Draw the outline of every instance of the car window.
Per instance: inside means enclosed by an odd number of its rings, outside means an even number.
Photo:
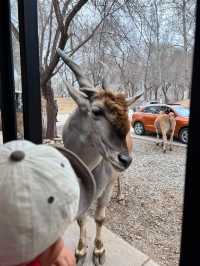
[[[154,112],[155,114],[159,114],[161,110],[161,107],[159,106],[155,106],[154,108]]]
[[[146,107],[145,109],[144,107],[144,112],[147,113],[151,113],[151,108],[150,107]]]
[[[189,117],[189,110],[190,112],[189,108],[184,107],[180,106],[174,108],[176,112],[179,116],[188,117]]]
[[[167,106],[162,106],[161,105],[160,110],[165,112],[167,113],[172,112],[174,113],[174,110]]]
[[[166,110],[166,106],[162,106],[161,105],[160,110],[165,112]]]
[[[149,107],[145,107],[144,110],[145,113],[158,114],[159,114],[160,110],[160,106],[147,106]]]

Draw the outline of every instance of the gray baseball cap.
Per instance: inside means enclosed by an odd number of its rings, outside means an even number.
[[[68,225],[87,210],[92,202],[95,194],[95,184],[93,176],[86,166],[74,153],[59,146],[53,147],[49,145],[36,145],[28,141],[23,141],[19,140],[0,145],[0,208],[1,212],[0,223],[0,259],[1,265],[9,266],[31,261],[55,242],[58,238],[62,236]]]
[[[79,217],[80,216],[87,211],[87,210],[94,198],[96,193],[96,184],[94,180],[94,178],[91,172],[86,165],[76,154],[69,150],[61,146],[57,145],[51,145],[55,148],[60,152],[61,152],[63,156],[67,158],[70,162],[72,167],[75,172],[79,182],[80,190],[80,195],[79,208],[77,216]]]

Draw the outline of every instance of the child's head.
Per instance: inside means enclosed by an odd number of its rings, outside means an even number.
[[[95,191],[95,185],[93,177],[83,162],[73,153],[63,148],[57,147],[57,148],[46,145],[36,145],[27,141],[13,141],[0,146],[0,208],[1,212],[0,223],[0,264],[7,266],[20,264],[32,260],[47,249],[61,237],[69,224],[80,215],[86,211],[92,202]]]

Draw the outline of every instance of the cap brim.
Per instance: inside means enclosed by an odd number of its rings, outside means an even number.
[[[96,193],[96,184],[93,175],[86,165],[76,154],[69,150],[61,146],[57,145],[50,145],[54,147],[58,150],[58,151],[62,153],[62,155],[68,159],[76,174],[78,179],[80,188],[80,192],[79,209],[77,214],[77,218],[84,214],[88,209],[93,201]]]

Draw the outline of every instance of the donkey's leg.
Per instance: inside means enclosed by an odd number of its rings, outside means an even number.
[[[93,262],[95,266],[102,265],[105,263],[105,250],[101,236],[102,228],[103,225],[105,220],[105,211],[106,207],[97,206],[96,213],[95,213],[96,231],[96,235],[94,244],[95,246],[93,253]]]
[[[96,236],[94,244],[95,246],[93,253],[93,262],[95,266],[103,265],[105,262],[105,250],[102,239],[102,227],[104,223],[105,219],[105,211],[108,204],[110,200],[112,193],[114,182],[108,185],[101,196],[100,197],[97,202],[96,213],[95,212],[96,231]]]
[[[170,151],[172,151],[172,146],[173,140],[175,128],[175,126],[172,130],[170,137]]]
[[[166,131],[164,130],[162,130],[163,142],[163,151],[165,154],[166,150],[167,142],[167,138]]]
[[[86,216],[81,216],[77,221],[78,224],[80,228],[80,236],[78,245],[75,251],[76,260],[77,264],[77,266],[79,266],[83,265],[87,254],[86,236]]]
[[[124,201],[124,197],[125,199],[123,192],[123,178],[122,174],[119,174],[117,178],[118,186],[117,197],[118,201]]]
[[[173,137],[172,133],[171,133],[169,141],[169,150],[172,151],[172,147]]]
[[[156,131],[156,145],[159,145],[159,133],[157,127],[155,127]]]

